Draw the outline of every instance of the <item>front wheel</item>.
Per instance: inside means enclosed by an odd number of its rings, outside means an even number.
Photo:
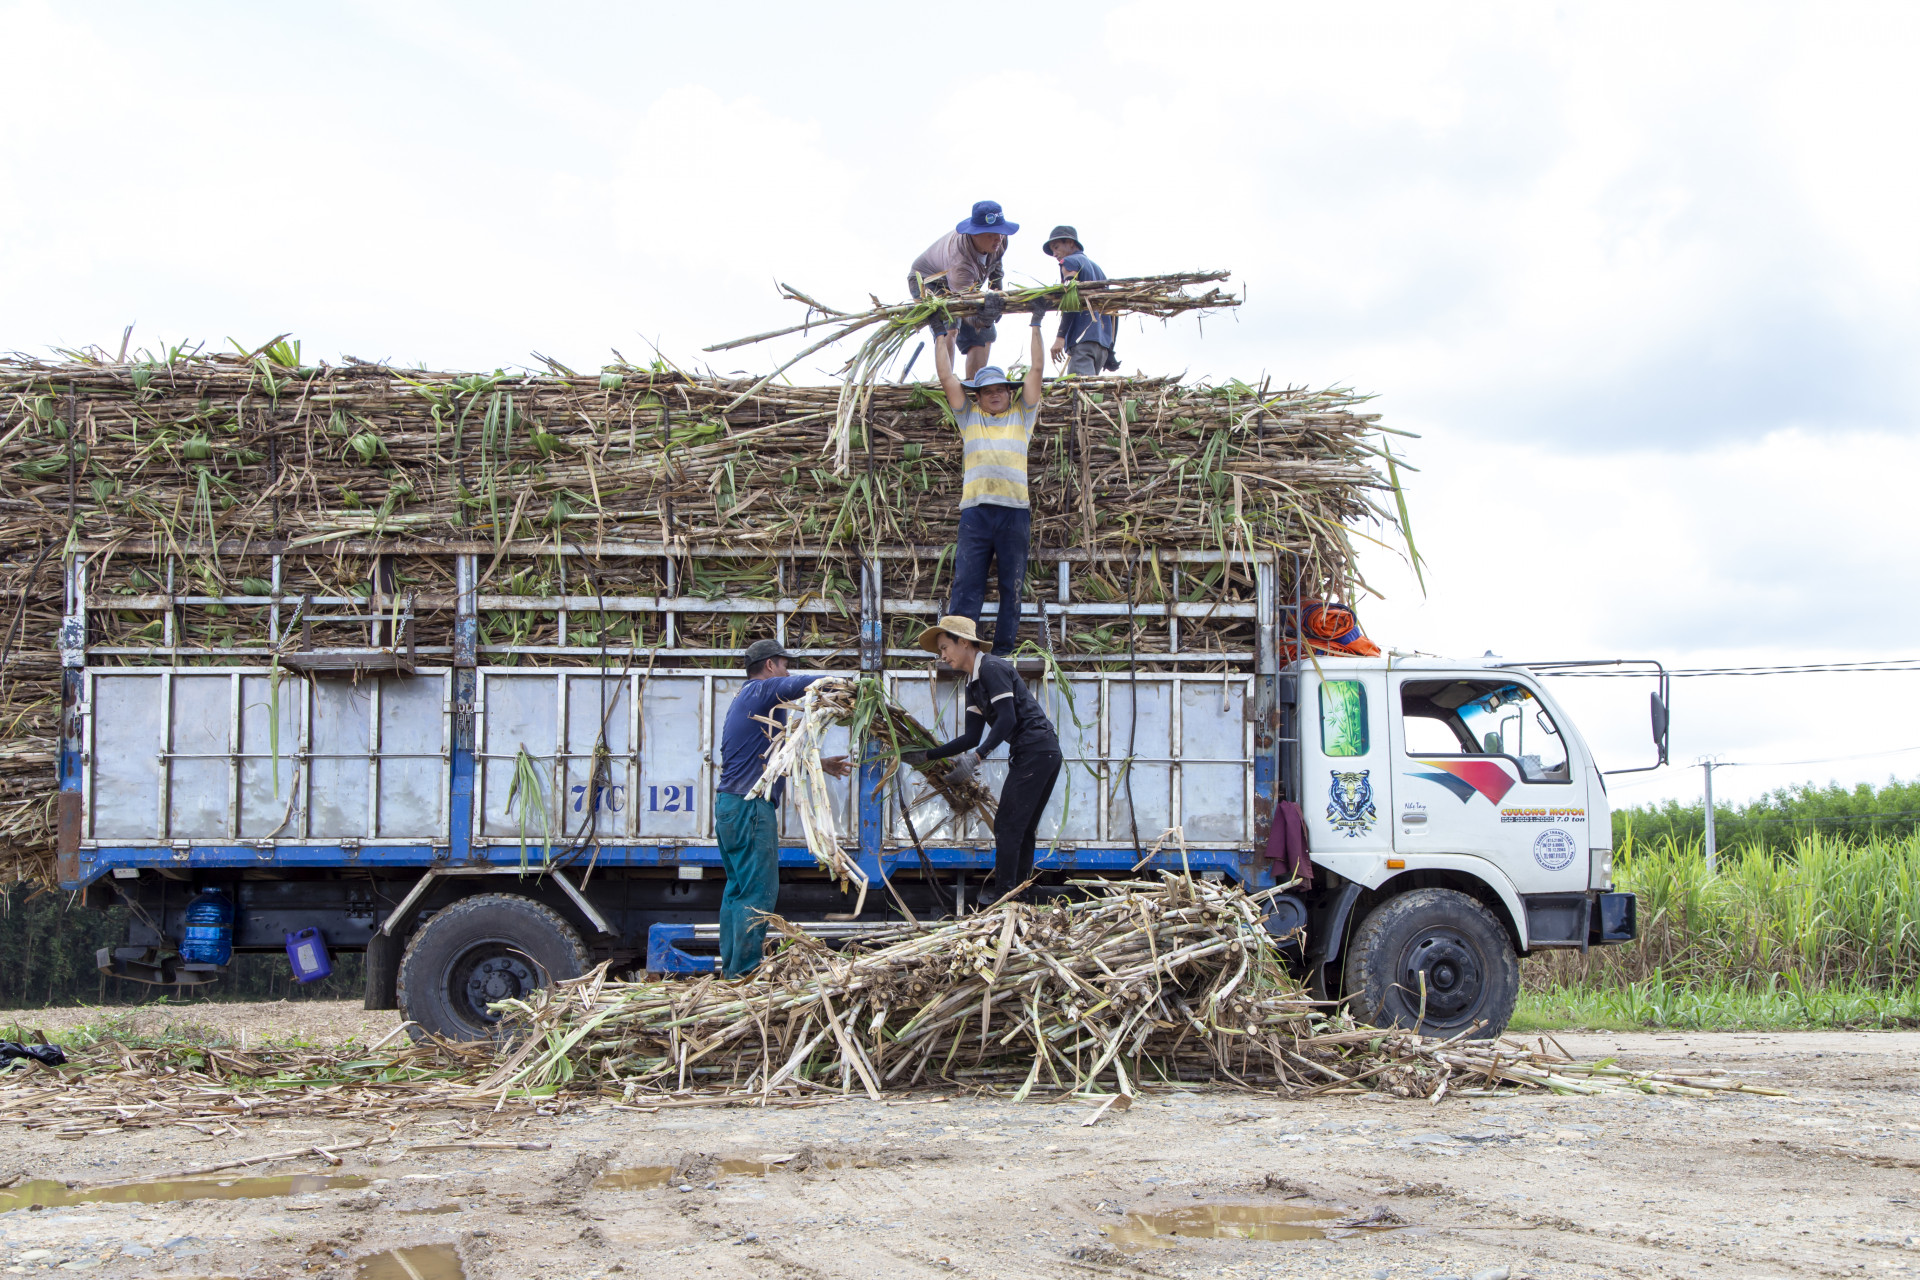
[[[465,898],[431,916],[410,938],[399,967],[396,985],[397,1001],[403,1017],[417,1024],[416,1040],[429,1033],[458,1041],[493,1039],[499,1019],[487,1006],[500,1000],[527,998],[535,989],[585,973],[591,959],[579,935],[558,913],[531,899],[515,894],[480,894]]]
[[[1520,968],[1508,933],[1484,904],[1465,894],[1449,889],[1426,888],[1404,893],[1378,905],[1354,932],[1345,967],[1345,985],[1355,1017],[1372,1025],[1417,1028],[1423,1034],[1449,1038],[1482,1021],[1472,1038],[1489,1039],[1503,1033],[1517,1002]]]

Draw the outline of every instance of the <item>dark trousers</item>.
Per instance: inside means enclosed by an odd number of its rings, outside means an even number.
[[[983,607],[989,568],[997,561],[1000,598],[998,616],[993,635],[992,653],[1005,657],[1015,648],[1026,574],[1031,517],[1029,510],[983,503],[960,511],[953,584],[947,608],[948,615],[964,616],[977,623]]]
[[[980,324],[977,317],[966,317],[959,320],[956,337],[956,348],[963,355],[976,347],[989,346],[997,339],[997,326],[990,324]],[[948,294],[952,291],[944,279],[927,281],[926,292],[937,294]],[[923,296],[920,280],[917,275],[910,275],[908,281],[910,295],[917,301]]]
[[[761,913],[773,913],[777,904],[779,888],[777,809],[768,799],[749,799],[726,791],[715,795],[715,831],[726,879],[720,910],[720,942],[723,977],[736,978],[751,972],[761,963],[767,927]]]
[[[994,875],[981,896],[982,905],[1022,884],[1033,873],[1037,830],[1044,810],[1057,783],[1064,758],[1058,751],[1018,755],[1011,760],[1008,774],[1000,796],[994,824],[996,850]]]

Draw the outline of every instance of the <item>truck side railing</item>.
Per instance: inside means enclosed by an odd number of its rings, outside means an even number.
[[[265,595],[195,593],[170,555],[159,592],[89,591],[89,546],[68,557],[60,817],[61,879],[76,886],[128,866],[476,868],[520,863],[528,841],[503,837],[490,788],[527,745],[487,740],[484,681],[549,673],[564,704],[566,680],[602,682],[621,672],[631,706],[615,783],[579,772],[610,745],[556,736],[531,754],[548,774],[560,829],[537,833],[535,859],[613,870],[678,867],[682,877],[718,866],[708,819],[720,690],[738,674],[685,668],[684,662],[737,657],[739,650],[676,643],[687,615],[742,614],[785,640],[795,620],[823,614],[858,623],[857,644],[793,650],[816,661],[857,659],[860,670],[919,688],[922,679],[888,668],[929,662],[921,650],[886,644],[889,623],[938,617],[944,601],[887,591],[903,561],[935,561],[944,548],[884,547],[858,556],[859,593],[843,601],[783,590],[787,565],[838,553],[637,543],[408,545],[405,556],[451,558],[451,591],[393,586],[390,569],[376,569],[365,596],[283,591],[288,566],[302,556],[396,555],[390,544],[221,548],[223,554],[266,556],[273,590]],[[1260,848],[1298,746],[1282,648],[1300,629],[1299,565],[1291,553],[1149,548],[1136,554],[1037,549],[1033,555],[1052,597],[1027,603],[1027,617],[1066,636],[1073,625],[1160,622],[1156,648],[1099,653],[1058,653],[1067,683],[1052,693],[1092,814],[1072,830],[1063,813],[1040,865],[1071,871],[1126,872],[1172,827],[1158,864],[1189,867],[1268,883]],[[309,691],[288,724],[288,788],[312,796],[321,767],[365,772],[355,791],[369,814],[359,831],[315,829],[308,798],[300,825],[248,829],[241,795],[265,754],[241,723],[297,636],[306,654],[337,653],[340,668],[355,670],[354,655],[409,646],[418,674],[367,677],[365,741],[335,752],[313,738],[324,714]],[[220,700],[228,727],[202,725],[203,751],[175,750],[171,735],[155,753],[162,778],[152,830],[138,840],[98,828],[97,690],[165,672],[226,681]],[[573,814],[568,796],[597,809],[603,785],[623,787],[629,805],[646,795],[642,710],[649,689],[699,678],[704,742],[683,744],[699,756],[699,820],[680,833],[649,836],[632,820],[616,831]],[[857,785],[846,787],[846,829],[870,878],[920,867],[968,872],[992,865],[985,830],[945,831],[917,850],[875,752],[863,749]],[[667,590],[647,595],[483,592],[503,562],[553,557],[653,558]],[[381,744],[382,681],[445,682],[430,698],[445,739],[405,749]],[[692,556],[776,564],[774,594],[701,596],[685,591],[676,566]],[[183,611],[214,605],[263,619],[267,644],[216,644],[185,634]],[[220,786],[225,826],[183,829],[169,810],[177,772]],[[1078,572],[1134,573],[1157,564],[1166,587],[1160,600],[1079,598]],[[1182,750],[1181,707],[1190,700],[1245,727],[1228,749]],[[574,620],[622,614],[648,618],[653,646],[571,643]],[[155,613],[161,620],[159,645],[96,643],[92,613]],[[1251,573],[1252,599],[1183,600],[1186,576],[1216,566]],[[540,643],[482,644],[485,615],[551,615]],[[301,614],[364,627],[365,645],[324,646],[305,633]],[[405,832],[381,830],[383,795],[416,818]],[[1140,733],[1141,708],[1151,702],[1172,720]],[[439,617],[445,643],[420,642],[414,630]],[[812,865],[797,840],[782,849],[783,866]],[[1216,643],[1224,623],[1252,642],[1235,649]],[[1217,772],[1203,796],[1186,779],[1208,768]],[[431,765],[437,778],[384,783]],[[1165,800],[1136,794],[1150,774]],[[1057,701],[1067,689],[1086,700],[1077,711]],[[158,713],[172,735],[175,714],[162,697]],[[1086,717],[1098,728],[1093,734],[1065,722]],[[1168,745],[1152,748],[1149,733],[1166,732]],[[1113,731],[1119,707],[1134,721]]]

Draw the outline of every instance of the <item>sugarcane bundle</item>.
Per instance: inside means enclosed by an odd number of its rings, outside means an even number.
[[[1426,1039],[1412,1032],[1363,1027],[1307,995],[1287,969],[1261,922],[1270,895],[1169,874],[1158,880],[1088,884],[1085,898],[1032,905],[1012,901],[934,926],[908,926],[837,952],[773,917],[777,951],[750,978],[621,982],[600,971],[501,1006],[510,1052],[480,1086],[493,1091],[553,1085],[621,1092],[630,1102],[656,1091],[706,1090],[770,1100],[796,1092],[865,1090],[869,1095],[936,1083],[1009,1091],[1017,1101],[1037,1090],[1129,1098],[1142,1088],[1179,1081],[1214,1081],[1297,1096],[1368,1091],[1431,1099],[1513,1085],[1582,1093],[1622,1090],[1709,1095],[1743,1088],[1732,1081],[1631,1072],[1608,1063],[1579,1064],[1541,1044]]]
[[[199,357],[149,366],[0,360],[0,543],[17,574],[35,564],[55,582],[69,534],[91,545],[119,540],[126,555],[231,544],[332,556],[345,544],[403,551],[411,544],[481,540],[500,546],[609,539],[854,553],[876,543],[924,548],[931,560],[951,543],[959,515],[961,451],[944,399],[929,383],[877,386],[848,438],[857,458],[845,473],[821,466],[841,388],[771,385],[741,401],[743,382],[616,363],[597,375],[463,375],[359,365],[285,367],[261,357]],[[1357,411],[1367,397],[1346,390],[1118,377],[1050,382],[1030,456],[1035,546],[1098,550],[1199,546],[1298,553],[1315,591],[1340,596],[1353,585],[1351,527],[1399,520],[1376,415]],[[182,585],[239,586],[238,576],[210,555],[181,568]]]
[[[867,412],[874,388],[914,333],[935,319],[950,323],[980,314],[991,298],[1006,313],[1030,313],[1037,309],[1067,312],[1093,311],[1105,315],[1139,314],[1161,318],[1240,305],[1240,299],[1215,287],[1200,295],[1185,292],[1189,286],[1224,281],[1227,272],[1202,272],[1161,276],[1064,283],[1002,293],[980,290],[964,293],[928,293],[918,299],[851,314],[832,308],[783,283],[781,294],[808,307],[808,319],[801,324],[710,346],[708,352],[723,351],[814,328],[814,311],[830,319],[821,323],[837,326],[828,336],[807,347],[748,388],[742,397],[759,390],[804,358],[866,329],[874,329],[837,373],[843,381],[827,446],[838,470],[847,470],[855,421]]]
[[[841,842],[821,760],[825,735],[830,726],[850,725],[854,743],[864,742],[870,733],[889,767],[881,785],[898,769],[901,751],[936,745],[932,735],[908,712],[888,698],[880,681],[872,678],[825,677],[809,684],[794,702],[783,705],[784,719],[763,717],[773,735],[760,778],[749,792],[749,798],[768,796],[780,779],[787,779],[809,850],[819,864],[845,891],[850,883],[857,886],[858,899],[852,915],[861,915],[870,881]],[[977,779],[956,779],[949,761],[939,760],[916,765],[946,809],[929,834],[940,825],[978,815],[990,821],[996,804],[993,796]],[[903,802],[909,816],[930,797],[920,797]]]
[[[748,798],[767,798],[780,779],[792,782],[791,799],[800,818],[809,852],[844,892],[850,882],[857,885],[856,918],[863,911],[869,878],[840,842],[833,819],[833,808],[822,763],[821,742],[828,728],[851,717],[855,692],[850,681],[831,678],[810,683],[795,702],[783,705],[785,719],[763,718],[776,735],[765,758],[762,775],[748,792]]]

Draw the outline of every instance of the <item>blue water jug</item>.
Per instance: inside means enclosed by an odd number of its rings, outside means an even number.
[[[185,913],[185,932],[180,950],[182,958],[186,963],[220,965],[229,964],[232,952],[233,905],[228,896],[219,888],[210,886],[202,889],[189,904]]]

